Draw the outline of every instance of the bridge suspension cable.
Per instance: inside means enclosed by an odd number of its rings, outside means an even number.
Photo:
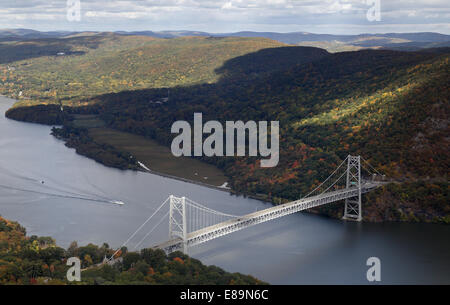
[[[326,179],[300,200],[295,201],[261,211],[244,215],[234,215],[215,210],[188,198],[171,196],[165,200],[145,222],[123,243],[122,247],[126,245],[163,207],[169,200],[170,204],[169,210],[134,247],[136,249],[146,240],[165,219],[169,215],[169,241],[158,247],[169,253],[181,248],[185,253],[188,247],[215,238],[219,237],[252,225],[329,203],[345,199],[345,208],[344,219],[362,221],[361,194],[382,185],[382,182],[368,182],[362,179],[361,172],[362,167],[370,174],[373,172],[365,167],[371,168],[376,173],[382,175],[365,160],[363,165],[360,156],[354,156],[348,155]],[[338,189],[336,185],[341,181],[346,175],[345,189]],[[310,196],[321,188],[323,189],[318,195]],[[112,256],[110,260],[121,250],[119,249]],[[341,174],[340,169],[344,169]],[[334,190],[330,191],[334,186]]]
[[[187,225],[187,231],[192,232],[224,221],[229,219],[242,217],[241,216],[229,214],[214,210],[203,205],[188,198],[185,198],[186,212],[189,215],[187,223],[182,225]],[[150,222],[165,205],[170,200],[169,196],[135,231],[114,253],[109,260],[113,259],[115,255],[119,252],[121,248],[125,246],[136,236],[138,232],[142,230],[146,224]],[[159,220],[146,234],[134,247],[134,249],[138,248],[155,230],[166,218],[171,211],[167,211]]]
[[[203,205],[192,200],[188,198],[185,199],[189,202],[188,203],[197,208],[200,209],[219,215],[228,217],[237,218],[242,216],[229,214],[214,210]]]
[[[156,229],[169,214],[169,210],[160,220],[144,237],[135,245],[134,249],[138,248],[147,237]]]
[[[366,160],[362,157],[361,158],[365,164],[369,166],[369,168],[370,168],[377,174],[381,176],[383,176],[383,174],[382,174],[377,170]],[[365,170],[372,174],[369,170],[364,167],[362,163],[361,166],[363,166]]]
[[[125,246],[143,227],[159,212],[164,205],[168,202],[169,198],[167,198],[155,211],[150,217],[148,217],[146,221],[130,236],[113,254],[109,260],[113,259],[115,255],[119,252],[121,248]]]
[[[348,173],[346,172],[345,172],[336,180],[335,181],[331,186],[330,186],[319,194],[320,195],[325,193],[331,188],[343,177]]]
[[[323,186],[329,180],[330,180],[333,175],[337,173],[337,172],[345,163],[348,159],[348,155],[342,162],[325,180],[309,193],[300,199],[308,198],[306,197],[308,197]],[[342,176],[337,180],[336,180],[334,184],[333,185],[339,180]]]

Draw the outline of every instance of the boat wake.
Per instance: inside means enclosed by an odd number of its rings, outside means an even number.
[[[74,199],[88,201],[94,202],[109,203],[119,205],[124,205],[125,203],[121,201],[113,200],[109,200],[92,198],[84,197],[81,195],[77,196],[71,195],[65,195],[46,192],[28,189],[21,188],[0,184],[0,188],[6,189],[9,190],[31,193],[43,195],[51,197],[55,197],[69,199]]]
[[[52,197],[56,197],[70,199],[76,199],[80,200],[96,202],[109,203],[118,205],[122,205],[126,204],[122,201],[109,198],[81,190],[71,186],[69,187],[71,188],[78,192],[78,193],[53,186],[48,183],[49,181],[58,184],[57,182],[52,179],[47,177],[46,180],[41,180],[19,174],[0,166],[0,168],[4,175],[8,177],[12,177],[26,181],[30,182],[36,187],[45,189],[45,191],[35,190],[27,188],[17,187],[9,185],[0,184],[0,188],[23,192],[43,195]]]

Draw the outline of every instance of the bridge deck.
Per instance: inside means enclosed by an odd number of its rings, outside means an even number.
[[[316,196],[314,196],[283,204],[245,215],[239,218],[230,220],[192,232],[187,235],[186,245],[191,246],[203,243],[212,239],[261,223],[287,215],[333,202],[356,196],[359,191],[357,187],[348,188],[329,192]],[[183,248],[183,241],[180,237],[154,247],[154,249],[162,249],[168,253],[179,250]],[[383,182],[367,182],[361,185],[361,192],[364,193],[384,184]]]

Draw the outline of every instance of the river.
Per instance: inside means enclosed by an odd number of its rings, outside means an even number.
[[[225,192],[142,172],[122,171],[106,167],[94,161],[78,155],[50,134],[51,127],[13,121],[0,115],[0,216],[20,222],[27,230],[27,235],[52,236],[59,245],[66,248],[73,241],[77,241],[79,245],[108,243],[112,247],[120,247],[169,195],[186,196],[209,207],[229,214],[240,215],[269,207],[268,203],[246,198],[233,196]],[[368,284],[366,260],[370,257],[378,257],[381,261],[381,284],[450,284],[450,226],[426,224],[376,224],[345,222],[305,213],[299,213],[243,230],[190,249],[189,254],[207,264],[214,264],[228,271],[253,275],[272,284]],[[164,221],[141,245],[147,247],[167,239],[169,221]],[[127,245],[131,251],[155,223],[153,219]],[[0,114],[4,112],[15,102],[0,95]],[[111,200],[124,201],[124,205],[112,204]],[[77,198],[96,199],[100,201],[83,200]]]

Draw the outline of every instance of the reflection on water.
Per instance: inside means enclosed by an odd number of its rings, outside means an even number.
[[[28,235],[53,236],[61,246],[66,247],[76,239],[80,244],[108,242],[112,247],[119,247],[140,226],[169,195],[186,196],[211,208],[230,214],[244,214],[269,207],[269,205],[255,200],[232,196],[224,192],[148,174],[107,168],[91,160],[80,156],[50,135],[50,127],[12,121],[0,116],[0,186],[0,215],[18,221],[27,228]],[[270,283],[305,284],[366,284],[367,258],[374,256],[381,258],[382,268],[382,283],[450,283],[450,226],[411,224],[367,224],[349,223],[306,214],[296,214],[231,234],[191,249],[189,254],[200,259],[205,263],[218,265],[229,271],[251,274]],[[168,222],[163,222],[143,244],[144,248],[167,239],[168,233]],[[150,223],[127,244],[131,250],[155,223]],[[0,96],[0,113],[4,113],[13,101]],[[109,201],[122,200],[126,205],[117,205]],[[93,199],[98,201],[81,200],[74,197]]]

